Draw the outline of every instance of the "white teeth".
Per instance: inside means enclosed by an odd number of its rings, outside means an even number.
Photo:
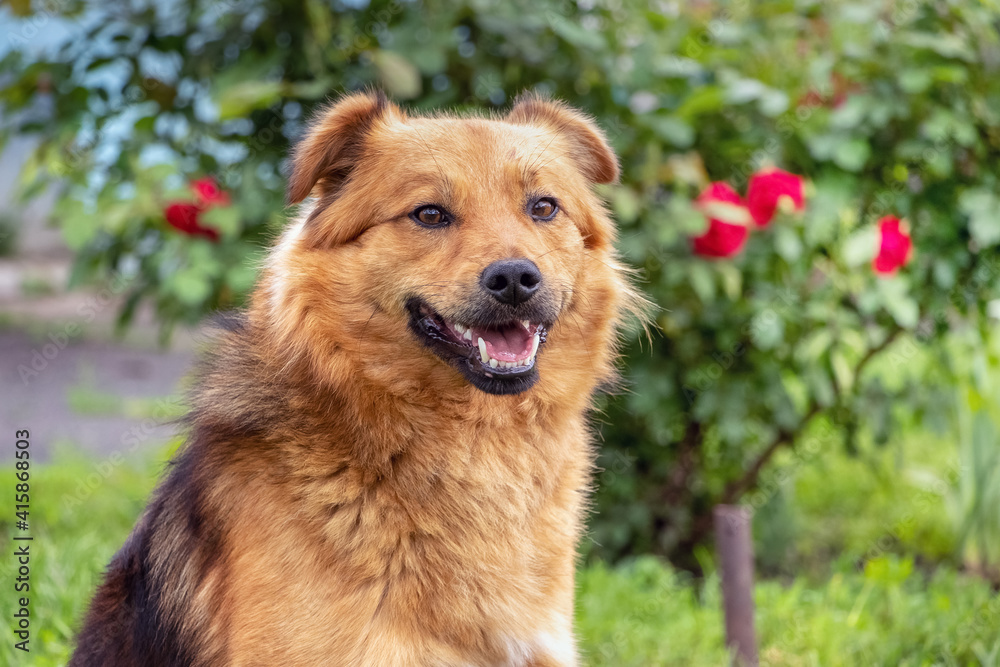
[[[495,369],[507,370],[519,368],[529,368],[534,364],[537,352],[540,342],[540,333],[535,333],[532,337],[529,354],[522,360],[507,361],[491,357],[488,352],[486,342],[484,338],[480,337],[475,338],[480,353],[480,357],[483,364]],[[455,330],[463,330],[463,338],[472,342],[473,338],[471,328],[461,327],[458,325],[454,325]]]
[[[530,321],[528,320],[522,320],[521,323],[525,328],[526,329],[530,329]]]
[[[463,334],[466,330],[464,326],[460,324],[456,323],[452,326],[459,334]]]

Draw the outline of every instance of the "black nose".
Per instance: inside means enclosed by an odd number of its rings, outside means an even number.
[[[495,261],[486,268],[481,275],[481,284],[493,297],[502,303],[516,306],[529,300],[537,290],[542,278],[541,274],[538,268],[532,261],[525,259]]]

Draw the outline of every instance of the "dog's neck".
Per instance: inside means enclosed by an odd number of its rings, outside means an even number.
[[[334,351],[333,361],[338,367],[336,374],[317,373],[313,356],[277,354],[268,333],[252,320],[243,328],[225,333],[215,353],[208,359],[194,396],[193,424],[251,435],[255,424],[280,423],[289,431],[289,441],[302,441],[301,434],[316,445],[311,451],[284,452],[299,457],[306,456],[323,470],[346,465],[368,468],[375,477],[386,474],[411,454],[412,443],[456,440],[468,443],[468,455],[487,456],[496,452],[478,451],[480,447],[538,447],[540,441],[560,440],[565,433],[581,433],[588,404],[571,405],[545,391],[544,385],[515,396],[491,396],[469,385],[455,372],[444,366],[441,374],[452,379],[452,385],[444,384],[445,391],[416,386],[402,380],[386,381],[384,376],[357,363],[347,350]],[[283,454],[282,443],[270,439],[268,457]],[[330,376],[344,379],[331,383]]]

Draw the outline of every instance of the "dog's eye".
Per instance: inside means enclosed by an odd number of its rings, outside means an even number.
[[[550,198],[542,198],[532,203],[530,213],[533,218],[541,220],[549,220],[554,216],[558,209],[556,202]]]
[[[449,223],[450,219],[447,213],[437,206],[429,205],[420,207],[413,211],[410,215],[411,219],[424,226],[433,227],[443,226]]]

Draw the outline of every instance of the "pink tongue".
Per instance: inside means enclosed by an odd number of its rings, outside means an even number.
[[[477,341],[480,336],[486,344],[488,354],[493,358],[504,361],[520,361],[527,358],[531,351],[532,337],[523,326],[512,326],[499,330],[483,330],[473,329],[473,342]]]

